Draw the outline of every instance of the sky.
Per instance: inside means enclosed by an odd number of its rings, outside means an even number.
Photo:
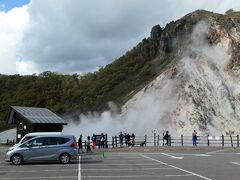
[[[177,20],[186,14],[199,9],[203,9],[220,13],[224,13],[229,9],[240,10],[240,0],[180,0],[113,0],[94,0],[95,1],[84,0],[0,0],[0,74],[19,74],[24,75],[38,73],[48,70],[65,74],[92,72],[112,62],[116,59],[135,46],[144,38],[150,36],[151,29],[154,25],[159,24],[163,27],[172,20]]]

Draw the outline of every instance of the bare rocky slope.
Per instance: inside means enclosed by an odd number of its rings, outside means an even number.
[[[122,108],[120,117],[124,120],[126,126],[136,129],[140,132],[149,132],[153,129],[161,130],[165,129],[169,130],[174,134],[190,134],[194,128],[202,134],[240,134],[240,48],[240,12],[231,12],[224,15],[200,10],[189,14],[177,21],[169,24],[158,35],[159,40],[158,55],[155,59],[156,62],[163,60],[168,53],[169,63],[161,74],[132,97]]]

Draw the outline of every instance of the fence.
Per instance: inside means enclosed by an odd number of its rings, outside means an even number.
[[[0,140],[0,145],[14,145],[16,141],[15,139],[10,139],[12,140],[8,139],[3,139],[5,140],[1,139]]]
[[[232,135],[228,136],[221,135],[223,136],[198,136],[197,139],[197,146],[208,146],[235,147],[239,147],[240,142],[239,135],[231,136]],[[144,135],[146,136],[136,136],[135,141],[135,146],[164,146],[166,142],[167,141],[163,139],[163,136],[158,135],[150,136]],[[169,141],[169,146],[192,146],[192,136],[185,136],[181,135],[179,136],[170,136]],[[103,145],[103,148],[116,148],[121,146],[120,141],[118,136],[113,136],[112,138],[105,141]],[[0,139],[0,145],[11,145],[15,144],[16,141],[14,139],[10,140],[8,139],[4,140]],[[85,140],[83,143],[83,148],[87,149],[86,148],[87,143]],[[97,147],[100,148],[100,142],[97,142]],[[125,138],[123,144],[126,146],[128,146],[125,142]]]
[[[221,135],[223,136],[198,136],[197,139],[197,146],[212,146],[231,147],[239,147],[240,140],[239,139],[239,135],[231,136],[233,135],[227,136]],[[138,146],[163,146],[166,144],[166,140],[164,140],[163,136],[158,135],[150,136],[144,135],[146,136],[140,136],[136,137],[135,141],[135,145]],[[175,136],[170,136],[169,141],[169,146],[192,146],[192,136],[186,136],[180,135],[179,137]],[[113,136],[111,141],[108,141],[109,145],[109,147],[113,148],[120,147],[120,141],[118,136]],[[126,146],[125,142],[124,143]]]

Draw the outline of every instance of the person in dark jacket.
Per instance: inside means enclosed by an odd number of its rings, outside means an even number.
[[[123,146],[123,141],[124,135],[123,137],[122,130],[119,134],[119,140],[121,149]]]
[[[131,144],[131,137],[129,133],[127,135],[127,140],[128,148]]]
[[[168,131],[167,130],[164,136],[164,140],[166,140],[165,146],[168,145],[169,146],[170,145],[169,142],[170,136]]]
[[[81,134],[78,140],[78,152],[79,154],[81,150],[81,153],[83,153],[82,142],[82,134]]]
[[[128,145],[127,134],[125,132],[124,134],[125,144],[127,148]]]
[[[131,144],[133,148],[135,144],[135,134],[133,132],[131,138],[132,139]]]
[[[103,133],[101,133],[100,140],[100,148],[104,148],[105,140],[105,138]]]

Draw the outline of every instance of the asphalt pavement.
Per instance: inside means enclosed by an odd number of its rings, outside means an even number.
[[[131,180],[154,180],[158,179],[185,180],[196,180],[200,179],[215,180],[239,180],[240,168],[240,148],[182,148],[168,147],[161,149],[135,148],[137,149],[116,149],[106,153],[98,152],[90,154],[83,153],[78,160],[74,161],[69,164],[65,165],[55,162],[28,163],[19,166],[15,166],[8,162],[4,162],[4,155],[7,148],[5,147],[0,147],[0,180],[19,180],[24,179],[28,180],[52,179],[79,180],[83,179],[98,180],[118,180],[122,179]]]

